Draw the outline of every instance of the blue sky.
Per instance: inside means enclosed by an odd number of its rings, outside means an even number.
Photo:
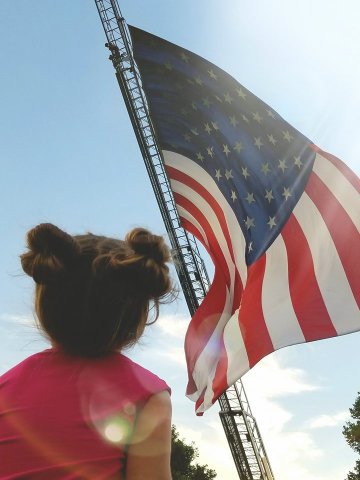
[[[32,325],[32,283],[21,272],[17,255],[23,252],[25,232],[39,222],[50,221],[73,233],[87,231],[122,237],[131,227],[142,225],[162,234],[165,230],[104,44],[105,38],[94,1],[1,0],[0,61],[0,133],[1,151],[0,202],[2,246],[0,254],[0,372],[45,346]],[[290,0],[257,1],[231,0],[165,1],[126,0],[118,2],[128,22],[196,52],[226,70],[322,148],[340,157],[358,174],[360,170],[360,90],[360,8],[358,0]],[[266,358],[243,378],[277,480],[339,480],[355,464],[355,456],[343,440],[341,428],[359,389],[360,333],[284,349]],[[186,373],[182,351],[183,336],[189,318],[185,303],[181,297],[175,304],[165,309],[157,325],[150,329],[131,356],[166,379],[173,389],[174,420],[183,436],[197,443],[202,461],[217,469],[219,479],[233,480],[237,477],[219,419],[217,404],[202,418],[195,417],[192,403],[184,397]]]

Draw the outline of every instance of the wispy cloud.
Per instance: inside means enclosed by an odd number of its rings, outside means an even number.
[[[347,420],[349,419],[350,415],[348,411],[342,411],[332,415],[322,415],[318,417],[314,418],[309,421],[309,427],[313,429],[321,428],[326,427],[331,427],[341,425]]]
[[[159,319],[156,324],[156,328],[158,328],[161,332],[183,340],[185,337],[186,331],[189,324],[190,318],[186,316],[178,314],[179,315],[162,315]]]

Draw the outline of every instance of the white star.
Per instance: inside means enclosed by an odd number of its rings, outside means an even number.
[[[244,91],[240,88],[241,89],[236,89],[236,93],[237,92],[239,97],[243,99],[247,98],[246,97],[246,95]]]
[[[201,86],[203,85],[203,82],[200,77],[196,77],[195,79],[195,83]]]
[[[263,117],[260,116],[258,112],[254,113],[252,113],[253,117],[253,119],[259,123],[260,125],[261,121],[262,123]]]
[[[248,252],[249,254],[252,250],[253,252],[253,245],[252,247],[253,243],[252,241],[251,241],[248,246]]]
[[[249,119],[243,114],[242,116],[243,120],[247,123],[249,123]]]
[[[249,204],[253,203],[255,202],[254,195],[253,193],[248,193],[246,199]]]
[[[246,180],[248,176],[250,176],[249,172],[248,171],[247,167],[242,167],[242,174],[245,178]]]
[[[273,193],[271,188],[270,190],[266,190],[265,198],[267,199],[270,204],[271,200],[275,199],[274,198]]]
[[[208,97],[204,98],[202,100],[204,106],[208,108],[210,107],[210,103],[211,103]]]
[[[191,140],[191,136],[187,133],[183,134],[184,139],[188,142],[192,141]]]
[[[230,151],[228,147],[228,145],[224,144],[223,147],[223,151],[227,157],[229,155]]]
[[[189,112],[188,113],[187,109],[183,108],[182,107],[180,111],[182,115],[187,116]]]
[[[303,162],[301,160],[300,156],[294,156],[294,164],[300,169],[303,164]]]
[[[211,68],[209,71],[208,69],[208,73],[211,78],[215,80],[217,80],[217,76]]]
[[[284,160],[279,160],[279,163],[278,168],[282,170],[283,173],[286,171],[284,170],[288,168],[286,164],[286,161]]]
[[[234,115],[233,115],[229,117],[230,122],[232,126],[236,127],[236,126],[238,123],[238,121]]]
[[[201,160],[199,161],[203,162],[204,158],[201,153],[202,152],[198,152],[196,155],[198,160]]]
[[[197,106],[195,102],[192,102],[191,107],[192,105],[193,110],[197,111],[198,110]]]
[[[210,135],[210,134],[212,130],[209,124],[210,123],[203,124],[205,125],[205,128],[204,128],[206,132]]]
[[[225,176],[228,181],[230,178],[234,178],[232,173],[232,169],[228,170],[225,170]]]
[[[272,134],[271,135],[267,135],[268,138],[270,143],[273,145],[274,145],[278,142],[277,141]]]
[[[241,142],[236,142],[234,147],[232,148],[239,153],[240,153],[240,152],[243,148],[243,146]]]
[[[263,163],[261,167],[261,171],[266,175],[270,172],[269,163],[267,162],[268,163]]]
[[[237,198],[236,192],[233,190],[231,192],[231,198],[233,201],[234,202]]]
[[[207,151],[208,155],[212,158],[214,154],[213,150],[214,148],[212,145],[211,147],[207,147]]]
[[[186,62],[187,64],[190,57],[184,52],[182,52],[180,56],[181,56],[182,60]]]
[[[261,147],[262,145],[263,147],[263,144],[260,137],[254,137],[255,142],[254,143],[254,144],[260,151]]]
[[[291,197],[290,189],[285,187],[284,188],[284,192],[283,190],[282,196],[286,197],[285,198],[285,200],[286,202],[288,198]]]
[[[221,103],[224,101],[217,95],[215,95],[214,98]]]
[[[255,227],[254,218],[251,218],[247,216],[246,222],[245,220],[244,222],[246,226],[248,231],[251,227]]]
[[[270,110],[266,110],[266,111],[268,115],[269,116],[273,118],[275,118],[275,114]]]
[[[222,176],[221,171],[220,173],[220,169],[216,169],[216,172],[215,177],[217,178],[218,182]]]
[[[284,138],[284,140],[286,140],[290,143],[293,138],[294,138],[287,129],[286,131],[282,131]]]
[[[270,217],[269,215],[269,221],[267,222],[267,226],[268,224],[270,229],[271,229],[277,225],[275,221],[275,215],[274,217]]]
[[[170,72],[173,68],[170,62],[166,62],[164,65],[166,69],[170,70]]]
[[[198,136],[199,134],[198,130],[196,129],[198,128],[193,128],[192,127],[191,132],[194,136]]]
[[[225,102],[229,103],[230,104],[232,103],[233,99],[230,95],[231,94],[228,93],[224,94],[224,98]]]
[[[211,122],[212,126],[214,130],[219,130],[219,128],[217,124],[217,122]]]

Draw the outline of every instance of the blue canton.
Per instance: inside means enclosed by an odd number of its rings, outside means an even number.
[[[215,181],[234,212],[246,240],[246,259],[248,266],[258,259],[278,236],[303,192],[312,169],[315,156],[310,141],[285,121],[273,110],[224,71],[202,58],[184,49],[138,29],[130,27],[133,42],[134,56],[140,71],[160,149],[180,153],[198,163]]]

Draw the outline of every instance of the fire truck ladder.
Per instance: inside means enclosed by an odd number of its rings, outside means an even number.
[[[118,82],[145,164],[165,225],[172,247],[175,258],[175,265],[188,307],[192,316],[209,290],[210,281],[195,238],[182,227],[160,151],[157,144],[146,100],[141,85],[141,77],[133,57],[130,39],[126,24],[116,0],[94,0],[107,38],[106,46],[110,52],[109,58],[113,64]],[[251,412],[242,382],[239,380],[219,398],[221,420],[239,476],[240,480],[274,480],[264,446],[255,420]]]

